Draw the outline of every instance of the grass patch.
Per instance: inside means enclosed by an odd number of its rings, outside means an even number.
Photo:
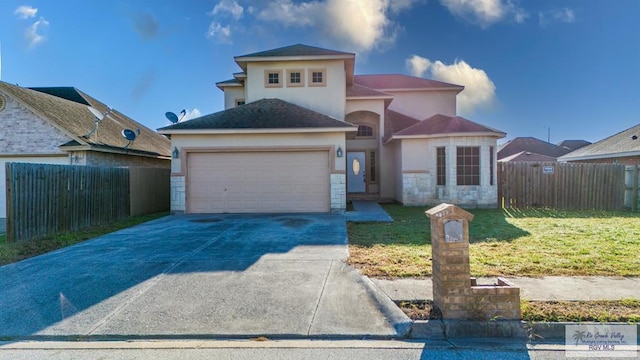
[[[616,301],[521,301],[522,320],[541,322],[615,322],[640,323],[640,300],[630,300]],[[431,300],[425,301],[397,301],[396,304],[413,320],[419,320],[442,319],[442,314],[434,308]]]
[[[73,232],[63,233],[25,242],[7,243],[5,235],[0,235],[0,265],[12,263],[68,246],[90,239],[149,221],[162,217],[167,216],[169,212],[156,213],[132,217],[106,225],[97,226]]]
[[[472,276],[541,276],[558,275],[581,276],[595,275],[612,276],[640,276],[640,214],[622,212],[576,211],[529,209],[525,210],[473,209],[474,219],[470,224],[470,263]],[[377,277],[419,277],[431,275],[431,254],[429,220],[424,214],[426,207],[407,207],[397,204],[384,204],[384,208],[395,221],[391,223],[348,223],[350,263],[366,275]]]

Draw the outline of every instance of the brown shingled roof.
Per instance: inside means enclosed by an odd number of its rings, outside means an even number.
[[[540,154],[524,151],[505,157],[497,161],[502,162],[554,162],[558,160],[554,157],[552,157]]]
[[[0,81],[0,90],[18,101],[41,117],[68,134],[79,145],[87,145],[96,149],[121,149],[129,143],[121,134],[123,129],[141,130],[135,142],[129,144],[128,151],[132,154],[138,152],[145,155],[170,156],[170,141],[166,138],[114,109],[99,124],[97,133],[89,137],[85,137],[95,127],[94,116],[89,110],[86,102],[103,114],[107,111],[107,106],[101,102],[81,91],[74,88],[38,88],[34,90],[13,85]],[[72,100],[66,99],[67,95],[62,94],[73,94]],[[85,101],[80,101],[77,96],[81,97]],[[60,96],[49,94],[54,93]]]
[[[544,155],[555,158],[557,158],[570,152],[570,150],[558,146],[538,139],[533,137],[517,137],[502,145],[500,145],[497,153],[497,157],[499,160],[508,156],[522,152],[529,152]]]
[[[380,75],[354,75],[354,83],[374,89],[379,90],[393,90],[416,89],[445,89],[461,91],[465,88],[463,86],[442,82],[434,80],[398,74],[384,74]]]
[[[505,136],[505,133],[499,131],[474,122],[459,116],[448,116],[440,114],[437,114],[421,121],[416,124],[394,133],[392,137],[401,136],[412,136],[429,135],[427,136],[465,133],[490,133],[496,136],[501,137]]]
[[[158,129],[162,132],[169,133],[173,130],[197,130],[230,129],[288,129],[311,128],[343,128],[347,131],[354,129],[354,125],[279,99],[263,99],[251,103],[175,124]]]
[[[392,98],[393,95],[364,86],[356,84],[353,84],[346,87],[346,98],[361,97],[379,97]]]

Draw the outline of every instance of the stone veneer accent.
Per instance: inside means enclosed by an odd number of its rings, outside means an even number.
[[[171,176],[170,185],[170,195],[171,213],[184,213],[186,209],[185,176]]]
[[[346,174],[331,174],[330,176],[331,188],[330,193],[331,191],[330,209],[333,211],[341,211],[346,209]]]
[[[431,226],[432,260],[432,274],[434,305],[441,310],[444,319],[484,320],[489,319],[520,319],[521,315],[520,304],[520,289],[515,287],[503,278],[498,278],[497,285],[477,285],[474,278],[470,277],[469,247],[468,236],[468,223],[473,219],[473,215],[454,205],[448,204],[441,204],[427,211],[426,215],[430,218]],[[445,224],[450,221],[462,221],[462,237],[454,241],[448,240],[444,230]]]
[[[431,176],[427,173],[403,173],[402,175],[403,205],[423,205],[433,201],[433,188],[431,182]]]

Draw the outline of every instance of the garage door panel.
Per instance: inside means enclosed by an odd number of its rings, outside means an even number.
[[[188,211],[192,213],[216,213],[225,212],[236,213],[259,212],[329,212],[329,158],[328,151],[302,151],[300,152],[249,152],[227,153],[192,153],[188,155],[187,191]]]

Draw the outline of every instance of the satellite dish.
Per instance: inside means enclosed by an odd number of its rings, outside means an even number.
[[[122,131],[122,135],[126,140],[130,141],[130,142],[135,140],[137,136],[136,132],[130,129],[123,129]]]
[[[172,123],[174,124],[178,122],[179,120],[176,114],[172,112],[166,112],[165,115],[168,120]]]
[[[88,110],[93,114],[95,118],[94,121],[97,122],[101,121],[104,117],[104,116],[106,116],[96,109],[90,106],[87,106]]]

